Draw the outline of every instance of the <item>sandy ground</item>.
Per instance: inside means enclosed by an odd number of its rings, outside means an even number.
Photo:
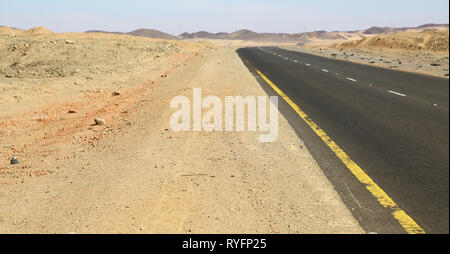
[[[141,85],[143,78],[150,82],[197,54],[212,48],[211,44],[203,42],[196,43],[167,41],[120,35],[98,34],[53,34],[49,31],[42,28],[24,32],[19,31],[15,34],[5,33],[12,30],[7,28],[0,29],[0,93],[0,117],[4,116],[27,112],[30,108],[47,105],[51,103],[63,103],[75,97],[104,97],[109,95],[114,91],[126,90]]]
[[[216,48],[206,44],[180,43],[177,48],[156,59],[153,55],[141,59],[131,55],[128,59],[135,59],[129,71],[107,73],[108,66],[116,62],[104,56],[105,64],[91,59],[102,71],[90,74],[92,78],[84,81],[70,75],[63,77],[22,76],[0,77],[0,89],[8,89],[1,94],[0,137],[0,233],[278,233],[364,233],[294,131],[280,113],[279,120],[280,133],[278,141],[271,143],[259,143],[259,133],[247,132],[174,132],[170,130],[169,119],[174,110],[169,107],[170,100],[177,95],[192,96],[192,88],[203,88],[203,96],[266,95],[232,48]],[[75,40],[79,50],[99,42],[93,39],[58,35],[63,46],[74,46],[67,39]],[[23,44],[20,37],[2,38],[2,45]],[[104,126],[93,126],[93,119],[101,117],[107,121]],[[21,164],[9,165],[11,156],[18,156]],[[122,43],[156,43],[130,40],[125,38]],[[30,45],[49,39],[40,37],[31,41]],[[165,43],[176,43],[162,41],[148,48],[154,49]],[[91,48],[91,54],[103,55],[95,51],[103,45]],[[10,98],[19,91],[22,99]],[[120,89],[121,95],[113,96],[111,92]],[[42,85],[50,93],[38,92]],[[75,89],[73,82],[80,84]]]
[[[390,69],[394,69],[447,78],[449,77],[449,44],[448,29],[441,31],[413,31],[382,35],[370,36],[361,40],[353,40],[341,43],[330,41],[318,41],[303,47],[293,45],[281,46],[284,48],[297,51],[319,55],[332,58],[351,61]]]

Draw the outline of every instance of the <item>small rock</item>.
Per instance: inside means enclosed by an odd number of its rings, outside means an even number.
[[[73,110],[69,110],[68,113],[71,114],[77,113],[77,111]]]
[[[122,94],[118,91],[115,91],[111,94],[114,96],[118,96]]]
[[[433,63],[429,65],[434,66],[436,66],[434,67],[441,66],[441,64]]]
[[[17,157],[13,157],[10,162],[11,162],[11,165],[19,164],[19,159]]]
[[[95,120],[95,124],[101,126],[105,124],[106,123],[104,119],[95,119],[94,122]]]
[[[71,40],[66,40],[65,43],[68,44],[75,44],[75,41]]]

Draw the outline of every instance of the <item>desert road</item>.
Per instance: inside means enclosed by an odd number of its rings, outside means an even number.
[[[286,117],[302,139],[347,206],[355,217],[368,232],[387,233],[449,233],[449,81],[446,79],[385,69],[270,47],[241,48],[237,52],[268,94],[281,96],[279,100],[281,113]]]

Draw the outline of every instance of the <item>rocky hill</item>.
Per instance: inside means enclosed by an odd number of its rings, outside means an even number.
[[[344,32],[336,31],[332,32],[324,31],[320,31],[301,33],[259,33],[249,30],[241,30],[231,33],[211,33],[203,31],[192,33],[185,33],[178,35],[183,39],[206,39],[229,40],[238,40],[262,42],[296,42],[300,44],[311,41],[318,40],[338,40],[361,39],[369,35],[375,35],[386,34],[394,32],[399,32],[411,30],[428,30],[448,27],[448,24],[426,24],[418,27],[403,27],[399,28],[383,27],[377,27],[375,26],[362,31],[352,31]]]
[[[139,29],[127,33],[117,32],[113,32],[98,30],[90,30],[85,32],[88,33],[98,33],[117,34],[125,34],[135,36],[153,38],[160,39],[175,40],[179,40],[179,37],[153,29]]]

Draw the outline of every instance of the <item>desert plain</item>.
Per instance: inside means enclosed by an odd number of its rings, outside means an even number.
[[[260,143],[258,133],[244,132],[174,132],[170,130],[171,98],[180,95],[191,97],[193,88],[202,88],[204,95],[229,96],[266,95],[263,90],[235,52],[239,47],[273,45],[334,58],[448,78],[448,30],[414,31],[365,36],[358,34],[321,39],[316,37],[305,44],[263,41],[196,38],[184,40],[155,39],[122,34],[88,33],[55,34],[42,26],[25,31],[0,26],[0,233],[365,233],[345,205],[308,150],[284,117],[279,115],[279,139],[273,143]],[[18,158],[19,164],[10,164],[13,157]]]

